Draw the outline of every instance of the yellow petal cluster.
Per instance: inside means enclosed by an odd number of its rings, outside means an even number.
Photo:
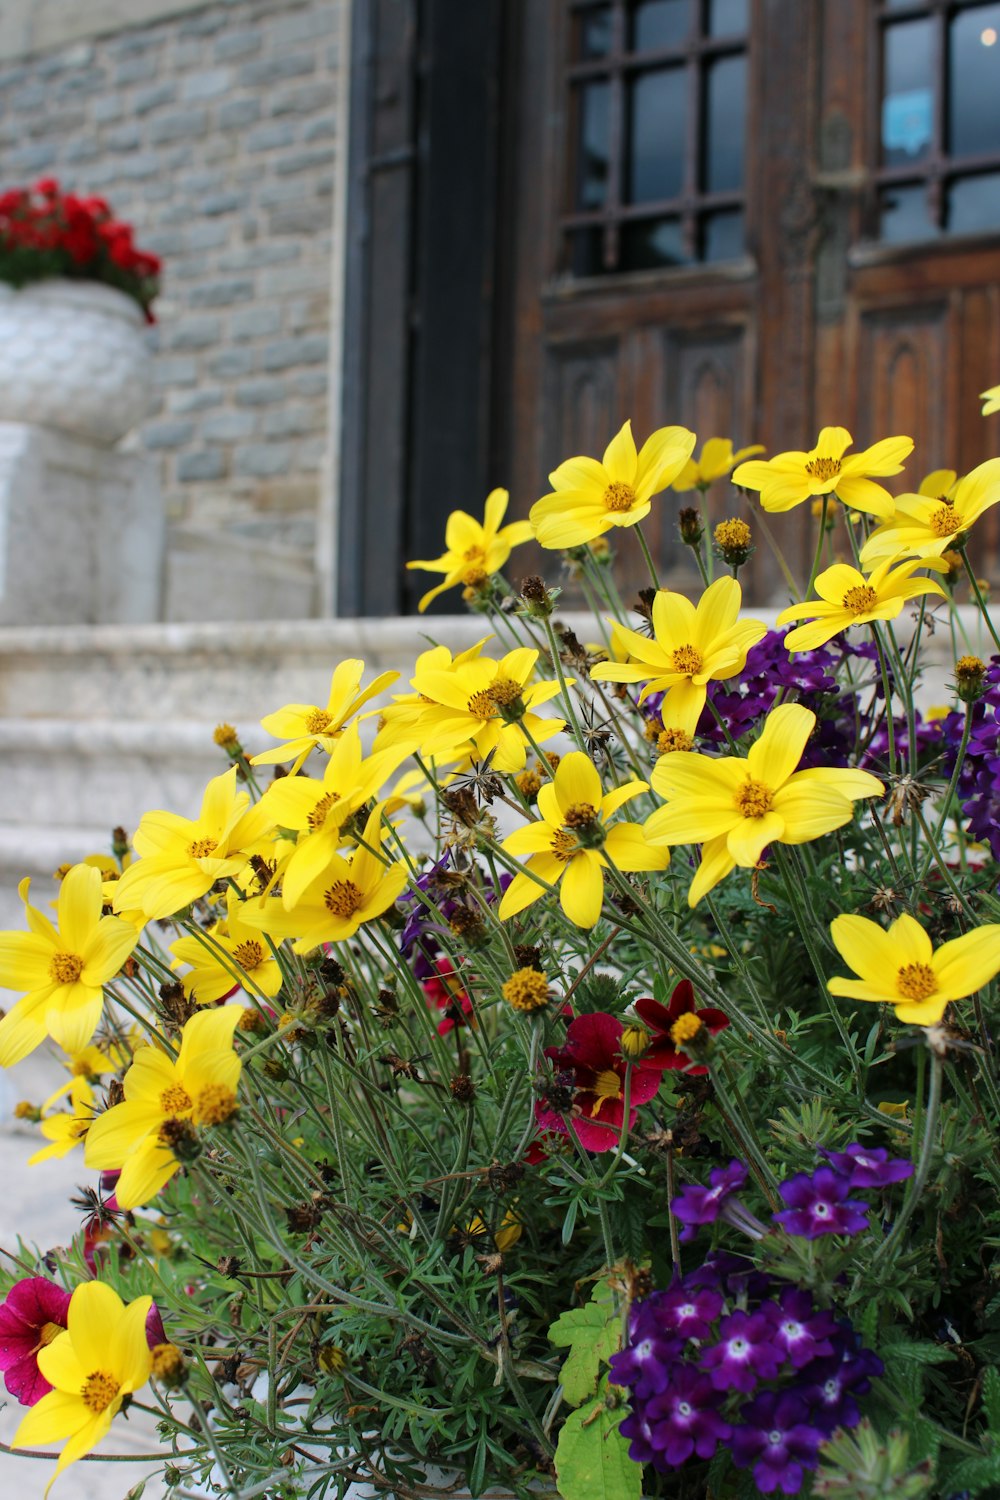
[[[231,887],[226,894],[226,916],[202,937],[186,936],[171,944],[170,952],[177,963],[192,966],[180,978],[186,995],[198,1005],[214,1004],[227,996],[238,986],[271,999],[279,993],[283,980],[281,969],[270,948],[257,931],[243,923],[241,913],[245,905]]]
[[[803,619],[811,622],[788,632],[784,644],[790,652],[813,650],[850,626],[897,618],[907,600],[928,595],[947,597],[941,585],[932,579],[912,576],[922,566],[938,566],[935,562],[917,558],[894,567],[892,557],[878,564],[868,577],[847,564],[835,564],[815,578],[815,587],[819,598],[787,607],[777,616],[777,625]]]
[[[991,459],[976,467],[955,484],[954,471],[940,471],[926,480],[950,479],[950,483],[932,491],[921,486],[921,494],[896,496],[893,514],[871,533],[859,556],[863,567],[871,568],[884,559],[905,556],[927,559],[939,557],[956,545],[987,510],[1000,501],[1000,459]]]
[[[291,775],[295,772],[315,747],[331,753],[342,730],[373,697],[397,680],[399,673],[394,671],[381,673],[365,688],[360,687],[366,665],[359,659],[348,659],[338,664],[333,673],[326,706],[290,703],[261,720],[261,728],[284,743],[251,757],[252,765],[293,763]]]
[[[501,526],[509,501],[508,491],[498,488],[490,492],[485,504],[484,521],[480,523],[463,511],[451,512],[446,527],[446,552],[433,561],[410,561],[406,567],[445,574],[444,580],[426,593],[419,601],[418,608],[422,613],[434,599],[447,590],[460,584],[472,588],[480,587],[507,562],[513,547],[531,539],[533,526],[527,520]]]
[[[969,996],[986,986],[1000,971],[1000,924],[986,924],[934,948],[930,936],[913,917],[905,913],[892,922],[887,931],[877,923],[859,915],[840,915],[831,923],[831,935],[836,949],[858,978],[832,977],[827,984],[831,995],[893,1005],[898,1020],[928,1026],[940,1021],[948,1004]]]
[[[715,481],[728,475],[732,469],[752,456],[764,452],[764,446],[759,444],[750,445],[734,452],[731,439],[712,437],[705,441],[697,460],[692,456],[670,486],[680,494],[696,489],[703,491],[708,489]]]
[[[760,492],[761,505],[767,512],[784,512],[812,497],[835,493],[846,506],[882,517],[892,515],[892,498],[883,486],[876,484],[871,476],[882,477],[899,473],[913,446],[912,439],[902,436],[887,438],[858,453],[844,457],[853,440],[849,432],[840,427],[826,427],[821,430],[815,447],[808,452],[790,451],[776,455],[768,461],[752,460],[739,466],[732,477],[736,485]]]

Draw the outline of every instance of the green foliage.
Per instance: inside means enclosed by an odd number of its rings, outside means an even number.
[[[569,1350],[559,1373],[564,1397],[571,1406],[579,1406],[597,1391],[600,1368],[621,1347],[621,1315],[616,1305],[614,1292],[605,1280],[596,1285],[588,1303],[583,1307],[564,1312],[550,1327],[548,1337],[554,1345]]]
[[[642,1468],[628,1457],[628,1441],[621,1436],[619,1426],[624,1412],[614,1388],[603,1380],[594,1400],[572,1412],[563,1424],[554,1458],[561,1500],[639,1500],[642,1488]]]

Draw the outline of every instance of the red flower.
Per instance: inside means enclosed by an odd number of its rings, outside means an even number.
[[[707,1068],[694,1062],[682,1049],[683,1043],[690,1041],[703,1027],[712,1037],[730,1025],[723,1011],[709,1007],[696,1009],[693,987],[687,979],[679,981],[672,994],[669,1006],[664,1006],[651,997],[635,1001],[634,1011],[653,1034],[654,1041],[642,1057],[644,1067],[659,1069],[684,1069],[692,1075],[707,1074]]]
[[[618,1146],[625,1111],[624,1094],[628,1064],[621,1051],[622,1021],[608,1014],[596,1012],[578,1017],[570,1023],[564,1044],[544,1051],[553,1066],[554,1078],[548,1094],[534,1106],[539,1131],[569,1134],[570,1128],[586,1151],[603,1152]],[[648,1066],[645,1056],[631,1063],[629,1129],[635,1124],[638,1106],[652,1099],[661,1083],[661,1068]]]
[[[0,1366],[8,1392],[24,1406],[34,1405],[53,1388],[38,1370],[37,1353],[66,1328],[71,1294],[45,1277],[31,1277],[19,1281],[12,1287],[0,1309]]]
[[[437,1029],[440,1035],[447,1035],[456,1025],[475,1024],[472,1002],[465,990],[450,960],[442,956],[435,964],[435,974],[423,982],[422,986],[429,1006],[445,1013],[444,1017],[438,1024]]]

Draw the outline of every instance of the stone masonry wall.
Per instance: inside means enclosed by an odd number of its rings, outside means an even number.
[[[341,0],[217,0],[189,13],[0,66],[0,182],[4,187],[53,174],[66,187],[107,196],[116,214],[134,223],[137,241],[165,258],[164,291],[157,308],[154,410],[132,442],[157,456],[172,526],[235,536],[245,546],[312,556],[320,478],[328,441],[327,381],[330,352],[331,243],[341,101],[337,99]]]

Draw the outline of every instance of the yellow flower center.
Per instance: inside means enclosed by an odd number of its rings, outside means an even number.
[[[160,1095],[160,1107],[164,1113],[171,1115],[178,1114],[191,1108],[193,1102],[190,1096],[181,1084],[175,1082],[163,1090]]]
[[[221,1124],[231,1117],[237,1107],[236,1098],[232,1091],[219,1084],[209,1084],[199,1092],[195,1108],[195,1118],[198,1124],[209,1126]]]
[[[363,893],[352,880],[337,881],[324,893],[324,903],[331,914],[347,921],[361,909],[364,900]]]
[[[78,980],[84,969],[84,962],[82,958],[74,954],[56,951],[51,960],[49,969],[50,977],[56,984],[72,984]]]
[[[340,800],[338,794],[330,792],[326,794],[317,801],[307,818],[307,825],[314,831],[320,829],[324,824],[330,809],[336,801]]]
[[[317,708],[311,708],[305,716],[305,728],[308,735],[321,735],[327,730],[331,722],[332,717],[328,710]]]
[[[609,1069],[599,1072],[596,1076],[590,1091],[598,1097],[591,1111],[592,1118],[597,1116],[605,1099],[617,1099],[621,1097],[621,1080],[618,1074],[613,1070]]]
[[[868,585],[859,585],[846,590],[842,600],[842,606],[856,617],[876,607],[880,601],[876,590]]]
[[[931,966],[921,963],[909,963],[901,967],[897,972],[896,983],[898,993],[906,999],[919,1002],[927,999],[937,991],[937,978]]]
[[[720,522],[714,529],[714,539],[720,550],[729,549],[738,549],[747,547],[751,541],[751,530],[747,523],[741,519],[735,518]]]
[[[463,553],[465,565],[461,573],[461,580],[466,586],[477,587],[486,581],[488,576],[485,552],[481,547],[472,546]]]
[[[568,862],[579,852],[579,844],[574,834],[565,827],[556,831],[552,836],[550,847],[550,851],[559,861]]]
[[[939,537],[950,536],[963,529],[963,521],[961,515],[956,513],[950,502],[944,502],[932,514],[930,518],[930,526],[935,535]]]
[[[692,675],[700,671],[704,663],[701,653],[690,644],[685,644],[672,651],[672,664],[675,672]]]
[[[506,677],[498,677],[491,686],[489,690],[489,695],[495,705],[500,708],[506,707],[517,701],[523,692],[521,686],[513,680]]]
[[[193,841],[189,847],[189,856],[196,859],[207,857],[214,853],[218,846],[217,841],[207,837]]]
[[[85,1380],[80,1392],[81,1398],[86,1406],[96,1415],[103,1413],[119,1394],[119,1383],[114,1376],[104,1371],[99,1370],[90,1374]]]
[[[213,740],[216,745],[224,749],[235,748],[239,743],[237,729],[228,723],[224,723],[217,726],[213,733]]]
[[[804,467],[807,474],[821,482],[826,482],[840,474],[842,465],[840,460],[829,457],[817,456],[807,461]]]
[[[737,808],[745,818],[760,819],[773,809],[773,793],[767,785],[748,779],[737,792],[735,800]]]
[[[261,944],[254,940],[247,940],[236,945],[233,951],[233,956],[241,967],[245,970],[252,970],[259,966],[265,959],[265,951]]]
[[[657,750],[660,755],[671,753],[675,751],[690,751],[693,747],[693,739],[686,731],[676,728],[665,728],[657,737]]]
[[[549,996],[547,976],[535,969],[527,967],[515,971],[502,987],[502,996],[516,1010],[529,1012],[538,1009],[547,1003]]]
[[[702,1023],[696,1014],[689,1012],[680,1016],[670,1029],[670,1036],[678,1050],[682,1050],[683,1045],[694,1037],[702,1027]]]
[[[567,810],[564,817],[564,825],[568,830],[591,824],[597,817],[597,812],[593,805],[587,803],[571,805]]]
[[[606,488],[604,496],[604,502],[608,510],[620,513],[630,510],[636,499],[635,492],[632,486],[620,481],[614,481]]]
[[[489,689],[484,689],[472,694],[467,702],[467,711],[473,716],[484,720],[492,718],[495,714],[497,705]]]

